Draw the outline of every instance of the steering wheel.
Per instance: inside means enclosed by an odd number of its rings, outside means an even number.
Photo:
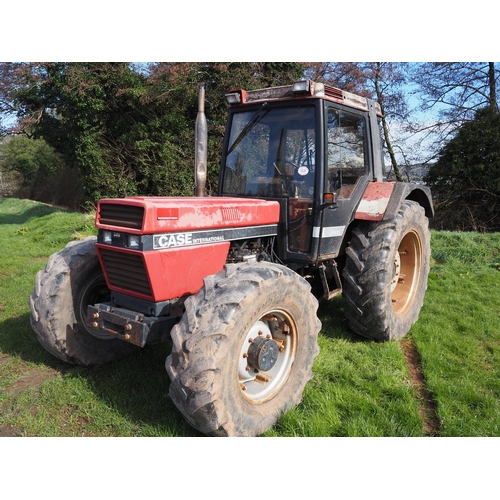
[[[279,159],[281,160],[276,160],[276,162],[273,162],[273,164],[279,175],[283,175],[283,174],[280,170],[277,165],[277,163],[283,163],[291,165],[293,168],[294,169],[298,169],[299,167],[298,165],[291,161],[283,159]],[[293,169],[292,172],[293,174]]]

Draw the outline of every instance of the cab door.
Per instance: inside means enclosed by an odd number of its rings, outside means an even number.
[[[326,146],[325,173],[325,192],[333,192],[336,196],[336,204],[323,210],[321,226],[314,228],[313,237],[319,238],[319,257],[323,259],[329,256],[335,257],[339,253],[345,232],[353,217],[370,177],[370,151],[367,131],[368,127],[368,118],[367,114],[344,109],[327,103],[325,111],[327,118],[326,135],[325,142]]]

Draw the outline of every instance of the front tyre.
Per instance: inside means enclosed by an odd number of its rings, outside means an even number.
[[[346,250],[346,263],[343,273],[343,294],[345,305],[345,313],[351,329],[360,335],[374,340],[394,340],[402,338],[417,320],[424,300],[430,264],[430,235],[424,210],[417,202],[406,200],[401,203],[398,213],[392,220],[377,222],[363,221],[354,229],[349,247]]]
[[[217,436],[256,436],[270,428],[283,412],[299,403],[306,383],[312,378],[312,364],[319,351],[317,339],[321,324],[316,315],[318,304],[311,292],[309,284],[290,269],[272,263],[263,262],[227,265],[224,270],[205,279],[205,284],[197,294],[188,298],[185,303],[186,311],[180,323],[174,327],[171,333],[173,348],[166,361],[166,369],[171,379],[170,392],[173,402],[191,425],[205,434]]]
[[[74,365],[87,366],[107,363],[124,356],[138,349],[138,347],[121,340],[107,337],[86,326],[86,311],[88,305],[110,300],[110,292],[106,285],[95,247],[96,238],[92,236],[83,240],[71,242],[61,251],[51,255],[45,268],[36,274],[34,290],[30,296],[31,325],[41,345],[50,353],[61,360]]]

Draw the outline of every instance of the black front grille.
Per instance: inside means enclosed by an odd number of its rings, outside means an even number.
[[[108,249],[100,248],[99,250],[110,285],[122,289],[152,297],[152,292],[143,259],[140,255],[125,253]]]
[[[134,229],[141,229],[143,224],[144,212],[144,208],[140,206],[113,204],[103,204],[100,205],[100,211],[98,215],[98,219],[101,224]]]

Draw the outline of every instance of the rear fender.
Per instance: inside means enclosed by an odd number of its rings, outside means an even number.
[[[399,210],[400,205],[403,200],[410,200],[418,202],[424,209],[426,217],[431,218],[434,216],[434,211],[431,193],[431,191],[429,187],[414,183],[396,182],[383,219],[384,221],[395,217]]]
[[[355,213],[355,220],[367,220],[376,221],[387,220],[395,217],[403,200],[408,199],[418,202],[425,209],[426,217],[433,217],[434,213],[430,189],[426,186],[419,185],[414,183],[396,182],[371,182],[368,185]]]

